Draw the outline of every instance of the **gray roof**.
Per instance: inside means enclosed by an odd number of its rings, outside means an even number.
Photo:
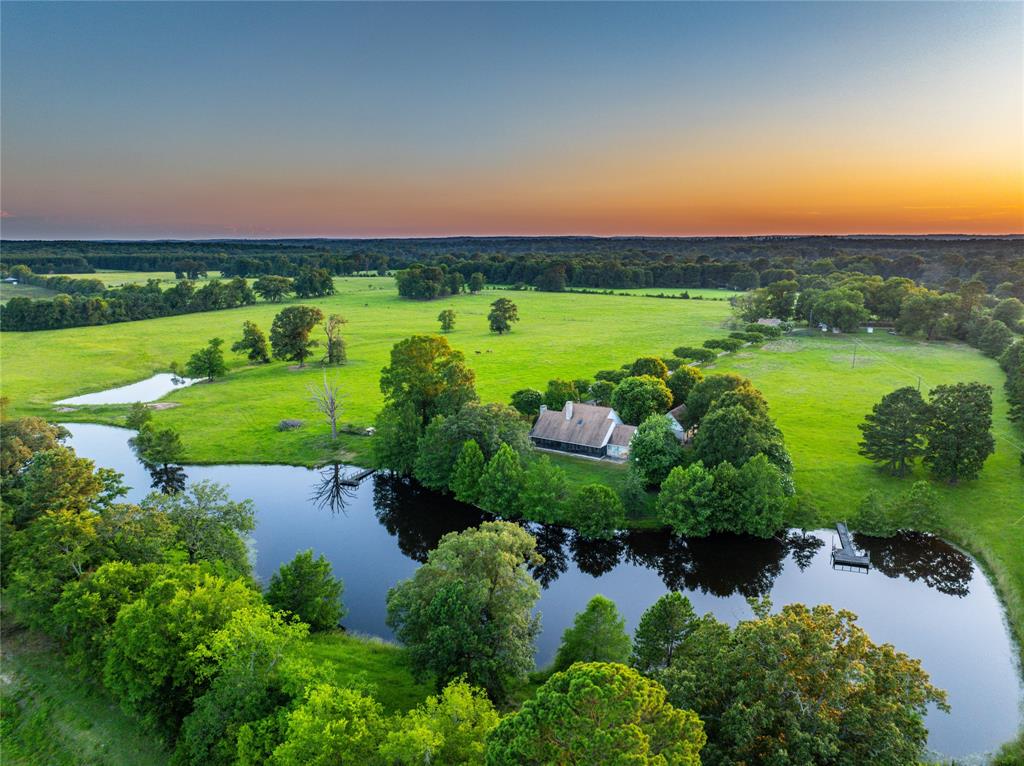
[[[686,404],[681,404],[667,412],[667,413],[682,425],[684,425],[687,411]]]
[[[621,424],[617,424],[613,430],[610,439],[608,443],[612,445],[623,446],[629,446],[637,428],[636,426]]]
[[[611,408],[579,403],[567,402],[562,411],[546,410],[541,412],[529,435],[533,438],[597,448],[606,445],[617,420]],[[571,407],[571,416],[566,418],[566,409]]]

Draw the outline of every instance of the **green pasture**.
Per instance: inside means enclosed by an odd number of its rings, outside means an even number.
[[[50,299],[57,295],[57,292],[39,286],[27,284],[10,284],[0,283],[0,303],[5,303],[11,299],[17,297],[23,297],[31,299]]]

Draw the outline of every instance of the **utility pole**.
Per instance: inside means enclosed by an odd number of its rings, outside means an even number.
[[[854,341],[853,358],[851,366],[853,368],[855,368],[856,361],[857,347],[856,341]]]

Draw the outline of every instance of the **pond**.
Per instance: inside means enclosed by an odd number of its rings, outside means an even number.
[[[151,402],[161,398],[172,391],[199,382],[195,379],[182,378],[170,373],[158,373],[149,378],[132,384],[60,400],[55,404],[66,405],[99,405],[122,404],[138,402]]]
[[[931,535],[912,534],[887,540],[857,537],[857,543],[870,551],[873,566],[869,574],[835,571],[828,562],[833,533],[827,530],[804,535],[797,531],[769,540],[732,536],[686,539],[659,532],[632,532],[607,542],[588,542],[561,528],[530,525],[547,563],[534,573],[544,589],[538,606],[543,626],[536,657],[540,665],[551,662],[563,631],[595,593],[614,599],[632,632],[644,610],[671,588],[687,594],[698,613],[711,612],[729,624],[751,616],[746,596],[770,595],[776,608],[786,603],[829,604],[855,612],[875,642],[888,642],[921,661],[936,685],[948,691],[952,714],[933,711],[928,717],[931,747],[944,755],[958,758],[994,748],[1014,735],[1021,719],[1022,684],[1003,610],[989,581],[970,557]],[[337,482],[356,469],[339,466],[318,470],[276,465],[185,466],[189,482],[209,479],[228,485],[233,499],[254,498],[258,521],[253,540],[256,573],[265,581],[280,564],[307,548],[326,555],[345,584],[346,628],[390,638],[385,621],[387,590],[398,581],[411,576],[443,534],[479,524],[486,517],[478,511],[388,476],[378,476],[351,490]],[[70,424],[71,444],[79,454],[123,473],[134,502],[149,492],[152,478],[128,447],[129,430],[89,424]]]

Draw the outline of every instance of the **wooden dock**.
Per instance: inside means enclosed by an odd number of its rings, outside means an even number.
[[[847,526],[840,522],[836,524],[836,529],[840,543],[839,548],[833,544],[831,558],[833,567],[836,568],[867,571],[870,567],[870,555],[859,555],[853,545],[851,536]]]
[[[362,481],[376,472],[376,469],[364,469],[353,475],[340,480],[340,484],[347,487],[357,487]]]

